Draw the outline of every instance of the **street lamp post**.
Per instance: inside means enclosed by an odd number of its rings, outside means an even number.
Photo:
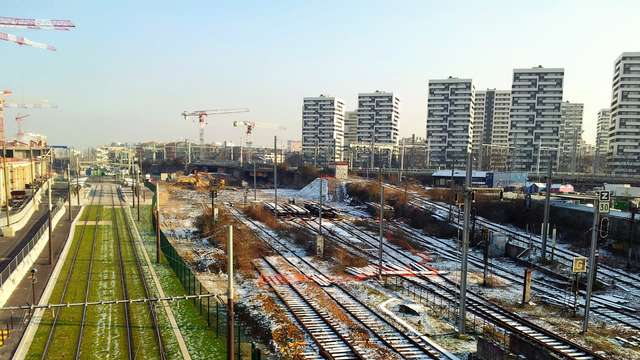
[[[37,275],[37,271],[39,271],[35,268],[32,268],[31,270],[31,274],[32,294],[32,305],[36,305],[36,291]]]

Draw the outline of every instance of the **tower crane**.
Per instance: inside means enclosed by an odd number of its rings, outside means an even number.
[[[286,130],[286,127],[273,124],[269,123],[256,122],[252,121],[234,121],[233,126],[236,127],[244,127],[244,129],[241,140],[240,156],[239,160],[240,162],[240,166],[244,165],[243,164],[243,151],[246,141],[256,127],[263,128],[267,128],[281,130]]]
[[[17,114],[15,117],[17,128],[16,138],[18,141],[22,141],[24,137],[25,134],[23,130],[22,125],[25,119],[31,115],[28,114]]]
[[[43,100],[39,102],[33,103],[19,103],[7,102],[4,97],[12,94],[11,90],[3,90],[0,94],[0,142],[5,142],[5,134],[4,111],[5,108],[32,109],[36,109],[57,108],[57,105],[51,104],[47,100]],[[16,121],[19,124],[18,116],[22,116],[20,115],[16,116]],[[25,117],[27,116],[21,115]]]
[[[199,144],[202,145],[204,144],[204,127],[208,124],[207,117],[211,115],[216,115],[238,113],[249,112],[249,108],[229,108],[227,109],[201,110],[193,111],[183,111],[181,114],[185,120],[189,117],[195,118],[197,117],[199,125]]]
[[[0,28],[32,29],[37,30],[49,30],[68,31],[76,27],[70,20],[55,20],[33,19],[18,18],[4,17],[0,17]],[[0,33],[0,40],[8,41],[14,43],[52,51],[56,51],[55,47],[50,45],[33,41],[23,37],[1,32]]]

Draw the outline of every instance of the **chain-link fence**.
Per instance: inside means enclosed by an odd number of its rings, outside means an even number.
[[[164,233],[160,230],[160,243],[162,253],[167,262],[172,269],[187,293],[191,295],[202,294],[210,294],[199,280],[191,269],[177,252]],[[226,341],[228,334],[228,314],[226,304],[216,297],[207,297],[205,298],[192,300],[193,307],[196,307],[200,315],[206,320],[209,327],[215,334],[216,337],[223,339],[226,347]],[[235,323],[234,328],[236,333],[234,338],[235,354],[237,359],[243,359],[260,360],[262,356],[261,350],[247,337],[249,325],[241,320],[239,314],[247,313],[246,308],[241,304],[234,304]],[[152,206],[155,210],[156,199],[155,190],[155,185],[148,182],[144,183],[154,194],[152,201]],[[152,215],[152,220],[154,231],[155,231],[157,224],[155,215]]]

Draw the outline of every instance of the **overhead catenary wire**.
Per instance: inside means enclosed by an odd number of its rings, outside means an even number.
[[[210,293],[208,294],[182,295],[174,296],[127,299],[103,300],[72,303],[63,303],[39,305],[31,304],[15,306],[0,307],[0,311],[12,311],[25,310],[44,309],[65,308],[69,307],[110,305],[125,304],[163,302],[172,302],[215,297],[218,302],[223,303],[224,301],[220,298],[218,294]]]

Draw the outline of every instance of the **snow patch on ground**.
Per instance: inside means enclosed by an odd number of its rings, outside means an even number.
[[[328,192],[328,179],[317,178],[300,190],[297,195],[302,198],[313,200],[317,201],[320,197],[320,191],[322,191],[323,201],[328,202],[332,200],[330,195]]]

